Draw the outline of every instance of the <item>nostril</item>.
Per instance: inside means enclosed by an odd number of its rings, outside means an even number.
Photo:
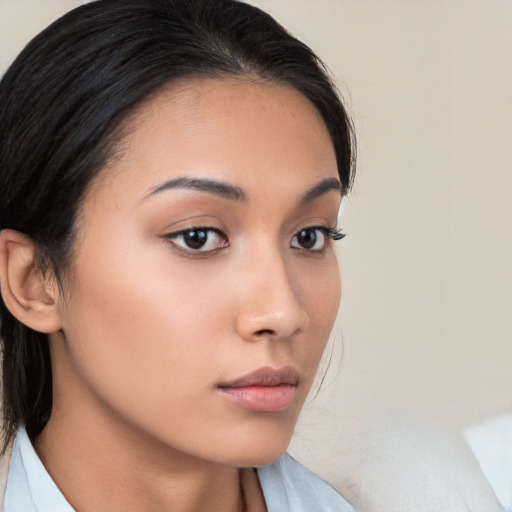
[[[274,330],[270,329],[263,329],[256,332],[255,333],[256,336],[260,336],[269,335],[273,336],[277,333]]]

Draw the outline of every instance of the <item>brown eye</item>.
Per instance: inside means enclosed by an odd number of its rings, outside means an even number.
[[[300,230],[292,239],[291,246],[297,248],[313,251],[320,251],[324,249],[326,245],[327,241],[327,236],[324,230],[317,227]]]
[[[166,238],[180,249],[192,252],[204,252],[213,251],[220,248],[227,247],[229,244],[226,235],[219,230],[214,228],[191,228],[166,235]]]
[[[198,250],[202,248],[208,241],[208,235],[207,231],[203,230],[192,230],[182,234],[183,241],[186,246],[191,249]]]

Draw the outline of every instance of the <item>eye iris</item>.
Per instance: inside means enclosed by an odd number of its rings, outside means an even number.
[[[206,232],[201,230],[190,230],[183,235],[184,240],[187,246],[192,249],[199,249],[203,247],[206,242],[208,237]]]
[[[297,236],[298,242],[303,248],[310,249],[314,247],[317,241],[317,234],[315,230],[302,230]]]

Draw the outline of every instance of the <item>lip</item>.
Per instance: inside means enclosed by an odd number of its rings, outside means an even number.
[[[222,383],[218,385],[218,390],[224,397],[238,405],[248,410],[258,412],[277,412],[282,411],[288,408],[294,400],[296,390],[299,380],[299,374],[293,367],[285,367],[278,369],[270,367],[263,367],[234,380]]]

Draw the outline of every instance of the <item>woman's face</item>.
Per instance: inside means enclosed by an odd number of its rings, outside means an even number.
[[[79,212],[77,240],[64,297],[58,304],[63,333],[52,334],[56,413],[65,418],[76,414],[93,428],[103,421],[102,432],[142,432],[144,438],[186,455],[234,466],[257,466],[276,460],[287,447],[338,310],[340,291],[338,267],[329,232],[336,222],[340,199],[336,160],[330,138],[321,117],[307,99],[290,87],[237,80],[205,80],[181,83],[153,98],[131,119],[119,153],[91,185]]]

